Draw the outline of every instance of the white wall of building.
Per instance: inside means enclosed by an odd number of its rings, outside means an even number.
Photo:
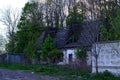
[[[70,63],[69,60],[69,55],[72,54],[73,56],[72,57],[72,61],[75,61],[76,58],[75,51],[74,49],[66,49],[68,50],[64,50],[63,53],[64,54],[63,61],[65,64],[69,64]]]
[[[120,42],[114,42],[110,43],[102,43],[94,44],[94,47],[96,47],[96,48],[92,48],[97,50],[97,54],[99,55],[98,58],[98,71],[100,72],[104,72],[102,71],[108,70],[108,71],[113,73],[116,74],[120,74]],[[96,71],[95,65],[96,66],[95,64],[97,62],[94,60],[96,60],[94,56],[92,58],[92,72],[95,73]],[[94,50],[93,51],[94,54]]]
[[[64,54],[63,59],[63,63],[65,64],[69,64],[70,63],[69,60],[69,55],[72,54],[73,55],[72,58],[73,63],[77,58],[75,53],[75,49],[67,49],[63,51],[63,56]],[[89,67],[92,63],[92,56],[90,51],[87,51],[87,59],[86,57],[87,65],[89,65]]]

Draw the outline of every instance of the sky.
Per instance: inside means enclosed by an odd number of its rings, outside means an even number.
[[[1,0],[0,5],[0,10],[3,10],[7,8],[7,7],[11,7],[17,9],[15,8],[19,9],[22,9],[23,8],[25,4],[28,0]],[[6,26],[2,25],[4,24],[0,22],[0,35],[4,35],[5,37],[6,33]],[[1,16],[1,12],[0,14]]]

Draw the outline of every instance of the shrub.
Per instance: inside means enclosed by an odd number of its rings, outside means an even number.
[[[56,49],[55,49],[50,52],[48,53],[50,54],[49,57],[51,58],[51,62],[54,63],[56,63],[60,61],[61,59],[62,61],[63,54],[60,50]]]
[[[111,73],[107,71],[104,71],[106,72],[96,74],[92,76],[94,77],[92,77],[93,79],[94,80],[118,80],[116,76]]]
[[[86,47],[82,46],[80,47],[78,47],[75,52],[78,59],[79,58],[86,58],[87,54],[86,53]]]

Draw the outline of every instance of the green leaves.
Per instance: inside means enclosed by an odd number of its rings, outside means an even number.
[[[82,46],[80,47],[78,47],[75,52],[78,59],[79,58],[86,58],[87,56],[86,48]]]
[[[49,64],[49,62],[53,63],[59,60],[60,60],[63,55],[62,52],[57,49],[54,41],[50,36],[51,35],[48,35],[43,44],[41,47],[41,51],[42,51],[41,55],[40,55],[42,59],[46,60]]]
[[[101,38],[103,41],[114,40],[120,40],[120,11],[118,8],[116,15],[116,17],[110,16],[109,15],[106,19],[106,21],[101,27],[101,31],[102,35],[101,33]]]
[[[36,47],[35,46],[35,40],[33,39],[30,41],[29,41],[25,51],[26,51],[28,57],[31,58],[35,58]]]
[[[17,53],[21,53],[26,52],[29,58],[30,57],[34,57],[34,54],[36,53],[34,53],[36,49],[36,45],[35,45],[37,41],[37,40],[42,32],[44,31],[44,22],[43,24],[41,17],[42,19],[43,14],[42,16],[42,12],[36,10],[38,10],[38,3],[30,3],[28,2],[23,9],[23,11],[19,22],[17,28],[18,26],[18,30],[16,34],[17,34],[16,50]]]
[[[55,50],[55,44],[53,40],[50,36],[51,35],[48,35],[41,47],[42,53],[41,52],[41,57],[46,60],[48,57],[49,59],[49,52],[53,50],[54,48]]]
[[[120,10],[117,11],[117,16],[114,18],[113,19],[110,23],[111,24],[114,36],[115,41],[116,40],[120,40]]]
[[[69,14],[67,18],[66,23],[67,25],[71,25],[73,23],[77,23],[75,22],[79,23],[82,23],[83,21],[83,14],[84,13],[80,12],[79,13],[78,6],[74,6],[70,13]]]

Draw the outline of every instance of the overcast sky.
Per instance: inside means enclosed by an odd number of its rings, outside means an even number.
[[[24,8],[25,3],[29,0],[1,0],[0,5],[0,9],[4,10],[5,8],[9,7],[16,8],[20,8],[20,10],[23,6]],[[0,34],[5,35],[6,33],[6,26],[4,26],[0,21]],[[1,14],[1,13],[0,12],[0,14]]]

